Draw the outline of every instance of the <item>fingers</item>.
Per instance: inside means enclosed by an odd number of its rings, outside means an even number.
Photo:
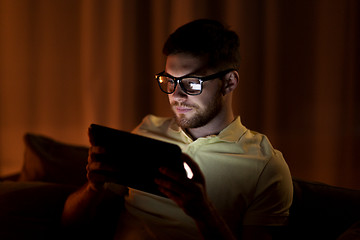
[[[175,192],[180,192],[186,190],[186,188],[190,187],[194,185],[194,183],[199,183],[205,187],[205,180],[203,175],[198,164],[194,161],[187,155],[183,154],[182,159],[186,166],[190,168],[190,171],[185,169],[182,173],[169,168],[163,167],[159,168],[159,172],[165,177],[157,180],[163,180],[159,181],[158,185],[162,184],[161,187],[165,188],[170,189]]]
[[[93,189],[98,190],[103,188],[106,182],[116,182],[120,172],[119,168],[115,166],[108,161],[105,148],[98,146],[91,146],[89,149],[88,159],[88,163],[86,167],[87,173],[87,178],[90,185]]]
[[[163,174],[164,178],[155,179],[155,183],[157,184],[160,191],[169,198],[171,199],[190,216],[195,216],[199,215],[199,211],[204,208],[204,206],[207,201],[207,196],[205,186],[201,182],[193,181],[193,179],[189,179],[178,174],[177,174],[170,170],[165,168],[160,168],[159,172]]]
[[[158,185],[158,189],[164,194],[168,197],[172,199],[176,199],[180,197],[180,194],[178,194],[183,192],[183,190],[181,188],[174,186],[172,182],[161,179],[155,179],[155,183]]]
[[[189,179],[167,168],[160,168],[159,171],[164,177],[159,178],[155,179],[155,183],[157,183],[162,188],[171,190],[173,192],[182,193],[186,188],[189,184]]]
[[[170,199],[172,199],[179,207],[183,208],[184,203],[184,199],[188,198],[187,197],[187,191],[190,189],[187,189],[182,185],[170,180],[159,179],[155,179],[155,182],[158,186],[159,191],[161,192]]]
[[[91,171],[108,172],[118,172],[119,170],[113,166],[102,162],[96,161],[92,161],[87,164],[86,169],[88,172]]]
[[[174,180],[175,181],[183,181],[187,179],[186,176],[187,175],[183,172],[180,173],[169,168],[164,167],[160,167],[162,168],[159,168],[159,172],[163,175],[169,178]]]
[[[159,171],[164,177],[162,177],[155,179],[155,183],[158,185],[160,191],[161,191],[170,198],[174,200],[179,197],[183,199],[186,195],[193,194],[200,191],[200,188],[203,188],[204,186],[202,183],[196,182],[191,179],[189,179],[185,176],[182,174],[180,174],[171,170],[167,168],[160,168]]]
[[[98,191],[104,189],[104,185],[106,181],[107,183],[105,176],[101,174],[99,174],[95,171],[88,171],[87,174],[88,184],[89,182],[90,187],[94,190]]]
[[[88,163],[86,167],[88,183],[92,189],[97,190],[103,189],[106,182],[116,182],[119,177],[120,172],[119,168],[110,163],[113,161],[109,161],[109,157],[105,148],[100,146],[96,146],[91,131],[88,131],[89,140],[91,144],[88,154]]]
[[[108,159],[107,153],[105,149],[105,148],[98,146],[92,146],[89,148],[88,159],[88,164],[95,162],[102,162],[104,163],[109,162]]]
[[[89,149],[91,153],[96,154],[102,154],[106,153],[106,151],[104,147],[98,146],[91,146]]]
[[[92,185],[97,186],[94,188],[99,188],[103,187],[106,182],[118,182],[120,174],[120,170],[106,164],[104,164],[100,162],[90,162],[86,167],[87,172],[87,176],[88,182]]]
[[[100,161],[96,161],[90,160],[87,165],[86,168],[87,172],[89,173],[93,173],[105,175],[111,177],[115,176],[116,174],[120,172],[120,169],[110,164],[104,163]]]
[[[98,146],[90,146],[88,154],[89,157],[91,157],[91,160],[96,161],[96,157],[97,155],[106,154],[106,152],[105,148]]]

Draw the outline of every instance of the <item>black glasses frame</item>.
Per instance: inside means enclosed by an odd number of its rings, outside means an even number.
[[[203,89],[203,82],[219,78],[232,71],[238,71],[235,69],[226,69],[228,70],[221,71],[217,73],[210,75],[202,77],[187,75],[180,77],[174,77],[168,74],[167,75],[165,71],[163,71],[155,75],[155,77],[157,81],[161,91],[167,94],[171,94],[175,92],[177,85],[178,84],[179,84],[181,88],[186,94],[191,95],[198,95],[202,93]],[[200,92],[198,93],[189,93],[183,85],[182,80],[186,78],[195,78],[199,80],[201,87]],[[169,92],[166,91],[162,89],[161,84],[159,80],[160,77],[167,77],[173,80],[175,84],[174,87],[173,91]]]

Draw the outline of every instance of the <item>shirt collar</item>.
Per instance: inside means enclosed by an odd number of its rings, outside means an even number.
[[[237,142],[241,137],[247,130],[245,126],[242,125],[241,120],[239,115],[234,121],[221,131],[218,135],[214,135],[213,137],[215,137],[222,141],[231,142]],[[191,139],[186,132],[182,130],[180,126],[179,127],[174,119],[173,120],[171,126],[170,124],[170,129],[175,132],[184,134],[186,137]],[[210,137],[212,136],[207,136]]]
[[[239,115],[235,120],[219,133],[217,136],[220,140],[230,142],[237,142],[246,131],[247,130],[245,126],[242,125],[241,120]]]

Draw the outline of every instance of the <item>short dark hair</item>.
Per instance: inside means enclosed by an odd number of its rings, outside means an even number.
[[[208,56],[208,66],[214,68],[232,68],[239,69],[240,57],[239,49],[240,43],[238,35],[224,26],[223,24],[215,20],[205,19],[199,19],[186,24],[180,27],[173,33],[169,36],[163,47],[163,54],[166,56],[179,53],[187,53],[197,57]]]

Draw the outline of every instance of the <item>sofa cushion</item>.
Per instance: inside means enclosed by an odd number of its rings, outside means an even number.
[[[22,170],[20,174],[19,181],[40,181],[75,185],[79,186],[84,184],[86,181],[86,168],[88,152],[88,148],[87,147],[65,144],[43,136],[31,134],[25,134],[24,139],[26,148],[25,149],[24,162]]]
[[[354,224],[345,232],[336,240],[359,240],[360,238],[360,221]]]
[[[57,239],[57,235],[61,232],[60,225],[61,216],[64,203],[68,195],[75,190],[76,186],[63,185],[50,183],[32,182],[0,182],[0,239]]]
[[[308,182],[297,179],[293,179],[294,191],[294,198],[293,203],[290,209],[289,228],[292,239],[335,239],[348,229],[351,225],[360,220],[360,191],[342,188],[328,185],[320,183]]]

